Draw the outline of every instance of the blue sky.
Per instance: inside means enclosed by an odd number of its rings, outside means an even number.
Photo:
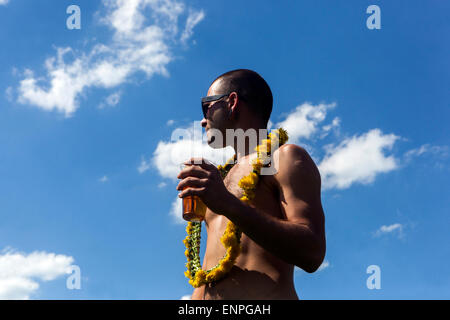
[[[305,147],[317,164],[322,174],[322,201],[326,217],[327,255],[321,270],[311,275],[296,269],[295,286],[301,299],[450,299],[448,190],[449,186],[449,42],[448,3],[441,1],[300,1],[292,2],[248,1],[170,1],[149,6],[146,0],[122,1],[0,0],[0,221],[0,296],[7,298],[55,299],[178,299],[193,292],[184,275],[184,228],[177,211],[174,171],[188,147],[170,140],[175,129],[188,128],[201,119],[199,99],[205,95],[212,80],[223,72],[239,68],[254,69],[266,79],[275,95],[271,126],[287,127],[293,141]],[[66,8],[73,3],[81,8],[81,30],[68,30]],[[381,30],[366,28],[367,6],[374,4],[381,8]],[[81,290],[66,289],[67,266],[78,265],[81,271]],[[381,290],[368,290],[366,268],[377,264],[381,271]],[[211,152],[198,142],[204,152]]]

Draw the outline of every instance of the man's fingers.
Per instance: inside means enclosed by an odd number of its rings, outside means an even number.
[[[213,168],[216,168],[216,166],[209,161],[203,158],[192,158],[190,159],[183,164],[190,165],[196,165],[202,167],[203,169],[210,170]]]
[[[203,187],[207,181],[207,179],[201,179],[190,176],[181,181],[178,185],[177,188],[177,190],[182,190],[188,187]]]
[[[191,176],[199,178],[204,178],[208,177],[209,173],[204,169],[199,166],[195,165],[189,165],[178,174],[177,178],[179,179],[183,179],[189,176]]]
[[[206,188],[205,187],[197,188],[192,188],[190,187],[179,193],[181,194],[177,195],[181,198],[183,198],[187,196],[202,196],[204,193]]]

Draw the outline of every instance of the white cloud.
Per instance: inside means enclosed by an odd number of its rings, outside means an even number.
[[[289,141],[292,143],[298,143],[300,139],[309,139],[319,131],[318,125],[326,118],[327,111],[336,107],[336,103],[313,105],[307,102],[306,102],[301,105],[297,106],[295,110],[287,115],[286,119],[276,124],[276,127],[282,127],[287,130],[289,137]]]
[[[182,163],[192,157],[202,157],[217,165],[225,163],[230,158],[234,155],[234,150],[230,147],[222,149],[213,149],[206,143],[200,127],[196,127],[194,128],[178,128],[173,131],[172,136],[174,138],[169,141],[159,141],[159,142],[153,154],[152,163],[162,177],[175,180],[181,169],[180,167]],[[177,132],[181,132],[183,135],[183,139],[177,139],[178,137]]]
[[[117,105],[120,101],[121,96],[121,92],[119,91],[120,92],[115,92],[108,96],[99,106],[100,109],[102,109],[109,106],[109,107],[113,107]]]
[[[324,126],[323,125],[323,130],[327,132],[333,128],[338,127],[340,125],[340,121],[339,117],[335,117],[332,122],[331,124]]]
[[[102,177],[98,180],[103,183],[104,183],[108,181],[109,180],[107,176],[106,175]]]
[[[158,188],[161,189],[166,187],[167,185],[167,183],[165,182],[161,182],[158,184]]]
[[[141,174],[149,170],[150,168],[150,163],[143,159],[142,159],[140,164],[137,170]]]
[[[12,87],[8,87],[5,91],[5,96],[7,100],[7,101],[12,102],[13,100],[13,89]]]
[[[190,10],[190,12],[186,22],[185,28],[181,36],[180,40],[184,43],[192,36],[193,32],[193,28],[200,22],[204,19],[205,15],[203,10],[199,11],[194,11]]]
[[[182,199],[177,196],[174,200],[171,205],[171,209],[169,213],[173,220],[176,224],[185,224],[186,222],[182,217]]]
[[[408,161],[409,161],[414,157],[420,156],[424,154],[432,154],[444,157],[448,157],[449,147],[447,146],[436,146],[438,145],[433,146],[427,143],[428,144],[424,144],[417,148],[412,149],[406,152],[405,152],[404,156],[407,162]]]
[[[172,126],[175,122],[175,121],[171,119],[167,121],[166,125],[168,126]]]
[[[374,234],[374,236],[378,237],[385,234],[393,233],[397,233],[398,237],[401,238],[403,237],[403,233],[404,227],[403,225],[399,223],[394,223],[396,224],[388,225],[382,225]]]
[[[9,3],[9,0],[0,0],[0,5],[5,5]]]
[[[322,129],[323,133],[321,134],[320,139],[322,139],[328,135],[332,129],[337,130],[339,129],[341,120],[340,119],[339,117],[335,117],[330,124],[323,126]]]
[[[105,44],[96,44],[88,53],[70,48],[57,48],[56,56],[47,59],[45,63],[47,74],[43,77],[35,76],[32,71],[26,71],[18,89],[19,96],[18,101],[23,104],[27,103],[47,111],[55,110],[62,113],[67,117],[71,116],[78,108],[80,103],[80,97],[87,88],[95,87],[102,88],[113,88],[125,82],[133,75],[139,72],[144,74],[149,78],[156,74],[168,76],[167,66],[173,59],[173,49],[178,43],[178,19],[186,9],[184,4],[175,0],[103,0],[104,8],[101,12],[106,14],[100,20],[112,30],[113,34],[109,43]],[[190,28],[185,38],[192,34],[192,29],[199,20],[197,15],[191,11],[188,20]]]
[[[179,299],[182,300],[191,300],[191,295],[184,295]]]
[[[397,159],[393,155],[386,156],[383,150],[392,148],[395,142],[399,137],[393,134],[388,134],[384,135],[379,129],[373,129],[360,136],[354,136],[344,140],[336,146],[330,145],[325,146],[326,151],[326,155],[318,166],[322,177],[322,187],[325,189],[332,188],[345,189],[356,183],[368,184],[374,181],[376,175],[394,170],[398,167]]]
[[[75,261],[72,257],[59,254],[49,253],[42,251],[36,251],[29,254],[16,252],[7,247],[0,255],[0,299],[12,299],[16,300],[23,299],[30,299],[30,296],[39,289],[39,282],[53,280],[63,275],[71,273],[70,265]]]

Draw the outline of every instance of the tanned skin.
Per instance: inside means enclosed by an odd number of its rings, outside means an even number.
[[[254,146],[248,145],[244,152],[231,143],[236,151],[238,163],[232,168],[224,180],[215,166],[206,162],[197,165],[200,159],[192,159],[186,163],[191,165],[180,172],[178,176],[181,180],[177,188],[180,198],[191,195],[199,196],[208,207],[205,217],[207,236],[207,242],[203,265],[204,270],[214,267],[225,254],[225,249],[220,241],[229,219],[242,230],[241,244],[242,250],[233,267],[227,276],[219,281],[196,288],[192,295],[191,299],[298,299],[293,280],[294,266],[298,267],[309,273],[315,272],[321,264],[325,255],[326,246],[324,224],[324,214],[321,202],[321,177],[316,165],[306,150],[299,146],[291,144],[282,145],[273,155],[274,163],[277,172],[273,175],[261,175],[257,186],[253,203],[249,206],[238,199],[243,195],[237,182],[252,171],[250,159],[255,157]],[[203,119],[202,124],[208,135],[208,130],[213,128],[225,133],[226,129],[257,129],[266,128],[264,122],[233,91],[228,97],[211,103],[208,119]],[[221,80],[217,79],[208,90],[207,96],[225,93],[221,89]],[[258,137],[258,144],[265,137]],[[225,141],[223,147],[228,146]]]

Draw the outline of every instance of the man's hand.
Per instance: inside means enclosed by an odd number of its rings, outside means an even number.
[[[182,179],[178,185],[177,190],[181,191],[178,197],[183,198],[187,196],[196,196],[200,197],[207,207],[215,213],[220,214],[225,211],[226,207],[229,203],[237,198],[227,190],[224,184],[219,171],[214,165],[201,158],[191,158],[190,160],[184,163],[187,167],[181,171],[177,177],[178,179]]]

